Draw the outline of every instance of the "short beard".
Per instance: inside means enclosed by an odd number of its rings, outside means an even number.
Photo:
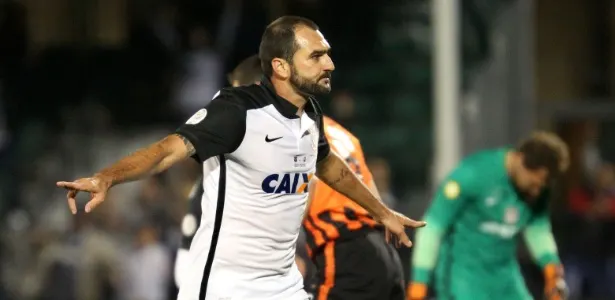
[[[299,76],[294,66],[292,66],[291,72],[290,83],[298,93],[305,95],[316,96],[325,95],[330,93],[331,89],[326,87],[319,84],[318,81],[324,78],[329,78],[331,81],[331,73],[329,72],[326,73],[317,80],[313,82]]]

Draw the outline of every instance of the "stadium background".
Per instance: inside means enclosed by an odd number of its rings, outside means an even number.
[[[557,130],[571,146],[572,170],[560,183],[553,215],[555,232],[572,289],[587,294],[593,291],[602,299],[615,299],[609,287],[615,280],[615,176],[612,165],[615,161],[615,103],[612,98],[615,88],[615,2],[607,0],[483,0],[443,1],[460,20],[437,23],[428,0],[356,1],[290,0],[0,0],[0,299],[172,299],[174,292],[171,273],[175,250],[180,240],[180,223],[189,189],[199,170],[189,162],[151,179],[113,189],[107,203],[91,215],[71,217],[66,207],[65,192],[54,187],[57,180],[80,177],[172,131],[227,81],[225,74],[242,59],[256,52],[260,36],[267,23],[284,13],[309,17],[318,23],[335,50],[334,94],[322,101],[326,111],[360,138],[384,200],[411,217],[421,217],[435,181],[458,157],[481,148],[511,144],[534,128]],[[542,278],[521,247],[519,254],[527,280],[538,295]],[[437,54],[432,45],[437,36],[451,45],[439,58],[454,58],[439,71],[432,67]],[[454,77],[455,56],[459,57],[459,78]],[[402,256],[407,263],[409,250],[402,250]],[[459,48],[455,48],[455,32],[457,28]],[[451,89],[458,78],[460,90]]]

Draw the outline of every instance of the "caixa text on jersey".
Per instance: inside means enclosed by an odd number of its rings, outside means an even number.
[[[283,174],[273,174],[269,175],[263,180],[262,185],[262,190],[266,193],[283,194],[281,193],[294,194],[299,194],[307,192],[307,186],[314,174],[312,173],[285,173]]]

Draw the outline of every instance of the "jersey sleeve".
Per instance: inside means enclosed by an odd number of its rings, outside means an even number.
[[[469,166],[462,165],[453,171],[442,183],[439,187],[433,200],[427,211],[424,219],[429,225],[424,228],[418,230],[415,238],[416,244],[413,254],[412,261],[412,281],[429,284],[432,272],[436,265],[439,251],[440,243],[444,235],[449,229],[462,209],[471,201],[475,198],[476,191],[478,184],[477,179],[475,179],[474,170]]]
[[[317,152],[317,162],[318,162],[325,158],[329,155],[330,151],[330,146],[327,139],[325,131],[325,126],[322,114],[317,115],[317,121],[319,129],[318,149]]]
[[[529,251],[536,263],[542,268],[549,264],[559,264],[560,262],[554,237],[553,236],[551,228],[551,224],[547,205],[543,205],[536,213],[530,222],[523,231],[524,240]],[[547,204],[549,195],[545,195],[544,199],[538,200]]]
[[[227,92],[219,94],[205,107],[196,112],[188,121],[177,129],[176,133],[184,137],[190,141],[197,152],[194,157],[197,161],[202,162],[212,157],[223,154],[231,153],[237,149],[243,140],[246,128],[246,110],[239,105],[233,98],[234,96]]]

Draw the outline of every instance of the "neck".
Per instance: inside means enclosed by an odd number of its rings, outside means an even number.
[[[271,81],[276,93],[281,97],[288,101],[294,105],[298,108],[297,115],[301,114],[305,105],[307,102],[307,98],[303,95],[299,93],[291,86],[289,82],[279,80],[272,76]]]

